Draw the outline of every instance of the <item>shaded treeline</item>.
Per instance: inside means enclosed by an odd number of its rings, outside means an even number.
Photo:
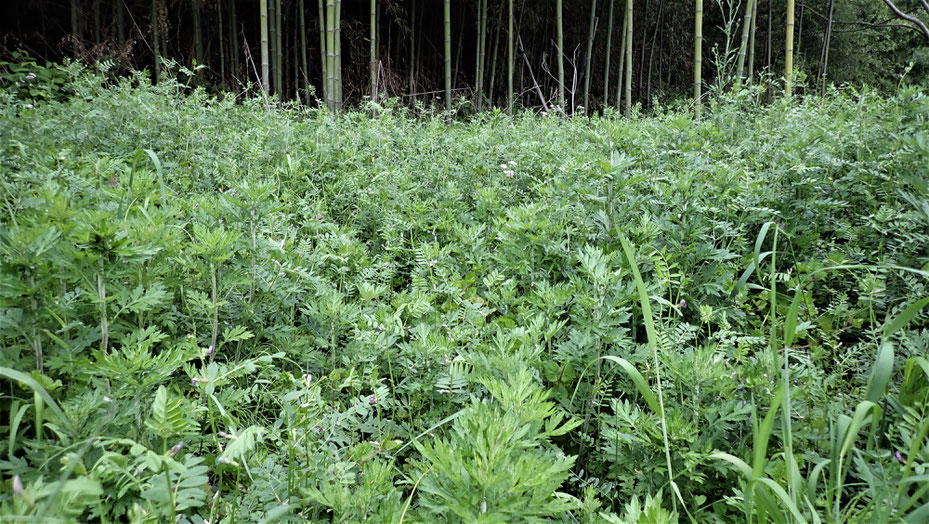
[[[185,65],[202,64],[196,82],[235,90],[249,81],[286,100],[320,101],[334,109],[369,98],[398,97],[405,103],[434,103],[450,107],[463,97],[475,109],[518,106],[597,110],[610,106],[627,111],[635,104],[688,96],[697,98],[736,79],[772,78],[788,92],[792,88],[785,71],[801,71],[793,82],[796,88],[817,91],[831,81],[865,82],[889,87],[909,63],[924,75],[929,56],[919,25],[900,18],[884,2],[817,0],[806,2],[759,0],[729,1],[633,0],[33,0],[4,5],[2,50],[5,54],[19,47],[38,59],[57,61],[70,57],[87,61],[109,59],[125,67],[152,71],[157,80],[156,64],[162,57]],[[896,3],[900,12],[917,20],[923,15],[914,0],[915,9]]]

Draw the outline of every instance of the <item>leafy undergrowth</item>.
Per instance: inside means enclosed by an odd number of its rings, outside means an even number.
[[[0,105],[0,375],[3,387],[0,423],[0,514],[4,520],[114,521],[567,522],[871,522],[900,520],[925,523],[929,507],[928,281],[929,273],[929,97],[912,90],[885,99],[867,92],[834,93],[829,98],[756,105],[751,95],[711,103],[700,121],[676,111],[639,119],[482,115],[463,123],[439,115],[411,118],[398,108],[339,116],[300,108],[269,108],[259,99],[214,99],[170,81],[154,87],[76,75],[69,100],[29,105],[7,90]]]

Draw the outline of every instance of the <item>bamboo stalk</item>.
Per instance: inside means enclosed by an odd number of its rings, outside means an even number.
[[[737,74],[736,78],[740,80],[744,78],[744,66],[748,51],[748,46],[751,29],[752,18],[755,0],[748,0],[743,19],[741,42],[739,50],[737,66]]]
[[[833,19],[835,0],[830,0],[830,4],[827,22],[826,34],[823,46],[822,58],[821,63],[822,63],[820,76],[821,84],[821,95],[824,96],[825,92],[827,78],[829,57],[829,50],[830,50]]]
[[[445,102],[446,110],[451,110],[451,25],[450,0],[444,0],[444,61],[445,83]]]
[[[785,53],[785,96],[791,97],[792,93],[793,56],[794,46],[794,18],[795,4],[794,0],[787,0],[787,13],[786,30]]]
[[[702,29],[703,25],[703,0],[696,0],[695,15],[695,28],[694,75],[693,85],[694,91],[694,98],[697,118],[701,115],[702,99],[702,45],[703,33]]]
[[[626,94],[626,102],[625,113],[627,118],[631,117],[632,97],[632,53],[633,31],[633,0],[627,0],[626,19],[627,17],[626,30],[626,47],[625,51],[626,55]]]
[[[758,12],[758,0],[753,0],[753,10],[748,51],[748,81],[751,82],[754,76],[755,46]]]
[[[411,0],[410,47],[409,76],[409,83],[408,92],[411,98],[411,103],[415,102],[415,70],[416,48],[416,0]]]
[[[322,91],[323,99],[328,103],[328,95],[330,91],[329,78],[327,73],[328,67],[328,55],[327,32],[325,10],[324,0],[318,0],[318,13],[319,25],[321,64]]]
[[[276,14],[277,0],[268,0],[268,34],[269,56],[269,76],[268,93],[271,94],[277,92],[280,86],[277,85],[277,60],[276,62],[277,30],[278,32]]]
[[[478,111],[482,110],[484,93],[483,91],[485,71],[486,50],[487,16],[487,0],[480,0],[480,15],[478,42],[478,55],[475,93],[476,91],[476,107]]]
[[[617,111],[621,111],[623,98],[624,76],[625,55],[626,49],[627,39],[626,35],[627,31],[628,19],[624,15],[623,19],[623,23],[620,35],[621,39],[618,66],[617,78],[616,99],[615,103]]]
[[[556,14],[557,36],[556,44],[558,75],[558,90],[559,104],[561,111],[565,112],[565,78],[563,58],[564,54],[563,49],[564,42],[563,33],[563,0],[556,0]]]
[[[336,92],[336,109],[341,110],[343,106],[342,64],[341,45],[341,18],[342,0],[336,0],[335,17],[335,57],[336,61],[335,68],[335,76],[336,82],[335,86]]]
[[[497,69],[497,59],[499,54],[500,40],[500,34],[503,26],[499,22],[495,24],[494,49],[492,53],[491,66],[490,70],[491,74],[488,89],[488,99],[490,100],[491,106],[493,106],[495,81]]]
[[[268,13],[268,0],[260,0],[260,13],[261,25],[260,29],[261,47],[261,69],[262,73],[261,84],[261,88],[264,96],[267,97],[269,93],[269,83],[270,79],[269,68],[269,36]]]
[[[371,101],[376,103],[378,98],[377,87],[377,27],[376,23],[377,15],[377,0],[371,0],[370,5],[370,65],[370,83]]]
[[[160,0],[152,0],[151,7],[151,18],[153,42],[153,49],[155,62],[154,69],[154,77],[156,85],[160,79],[160,68],[161,56],[159,53],[159,29],[160,19],[158,1]],[[72,15],[76,17],[76,14]]]
[[[230,8],[230,45],[232,53],[232,78],[234,82],[240,65],[238,39],[236,1],[232,0]]]
[[[508,34],[507,69],[508,84],[507,99],[507,114],[512,116],[513,106],[513,97],[514,93],[513,86],[514,60],[514,0],[508,0]]]
[[[220,1],[217,11],[218,20],[219,55],[220,69],[220,85],[222,89],[225,89],[225,56],[224,51],[223,22],[222,11],[223,13],[222,0],[218,0]]]
[[[283,51],[282,38],[283,34],[282,13],[281,0],[273,0],[276,4],[275,16],[276,18],[275,23],[276,33],[275,56],[274,72],[275,76],[275,91],[279,96],[284,97],[283,69]]]
[[[327,80],[326,98],[328,110],[336,112],[335,71],[336,66],[335,25],[335,0],[327,0],[325,21],[326,25],[326,52],[327,66],[326,64]]]
[[[310,88],[308,76],[307,40],[306,37],[305,10],[305,0],[299,0],[298,8],[299,12],[300,53],[304,92],[304,103],[309,104],[309,88]]]
[[[614,4],[615,0],[610,0],[608,15],[608,23],[606,49],[606,56],[604,74],[604,84],[603,107],[605,108],[609,106],[610,86],[610,76],[611,54],[612,37],[614,16]]]
[[[592,57],[591,58],[596,29],[596,12],[597,0],[592,0],[590,14],[589,30],[587,50],[585,58],[584,91],[584,109],[585,113],[589,113],[589,96],[590,76]]]

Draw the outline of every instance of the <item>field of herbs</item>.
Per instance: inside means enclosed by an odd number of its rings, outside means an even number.
[[[849,90],[821,98],[765,102],[765,94],[749,89],[708,103],[699,121],[685,110],[661,110],[648,118],[589,117],[416,114],[389,104],[335,116],[323,110],[276,106],[257,98],[212,97],[171,80],[152,87],[139,76],[119,81],[84,72],[67,81],[68,96],[32,97],[7,87],[0,99],[0,522],[640,522],[929,522],[929,134],[929,96],[910,88],[889,97]]]

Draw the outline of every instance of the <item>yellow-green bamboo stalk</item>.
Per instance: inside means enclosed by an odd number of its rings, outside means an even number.
[[[272,0],[276,3],[275,16],[276,39],[275,42],[275,61],[274,65],[275,91],[279,96],[283,97],[284,92],[283,77],[283,53],[282,36],[284,31],[282,21],[282,11],[281,0]]]
[[[556,45],[558,73],[558,93],[559,105],[562,111],[565,111],[565,76],[563,58],[563,46],[564,42],[563,35],[563,0],[556,0],[556,13],[557,35]]]
[[[585,58],[584,89],[584,111],[589,114],[589,91],[593,44],[595,36],[596,26],[596,10],[597,0],[592,0],[590,15],[588,40],[587,51]]]
[[[738,57],[737,68],[737,79],[740,80],[744,78],[744,69],[745,61],[748,51],[748,46],[750,35],[752,22],[752,18],[755,0],[748,0],[743,19],[742,34]]]
[[[307,105],[309,102],[309,89],[307,47],[305,17],[305,0],[299,0],[298,6],[299,14],[301,65],[303,81],[304,95],[304,101]]]
[[[377,0],[371,0],[370,5],[370,79],[371,101],[376,103],[378,98],[377,93],[377,27],[376,23],[377,9]]]
[[[614,4],[615,0],[610,0],[609,8],[606,50],[606,56],[604,74],[604,83],[603,108],[609,107],[610,83],[611,48],[612,42],[612,38],[614,14]]]
[[[785,95],[789,97],[792,93],[793,56],[794,46],[794,23],[795,0],[787,0],[786,42],[785,43]]]
[[[335,13],[335,58],[336,60],[335,69],[336,110],[341,110],[343,106],[342,62],[341,47],[341,16],[342,0],[336,0]]]
[[[695,13],[695,36],[694,81],[694,97],[696,114],[699,118],[701,112],[702,96],[702,59],[703,19],[703,0],[696,0]]]
[[[268,12],[268,0],[260,0],[260,13],[261,65],[262,76],[261,79],[261,89],[265,97],[269,94],[269,83],[270,79],[269,68],[269,35]]]
[[[627,30],[628,19],[624,16],[622,29],[620,35],[620,48],[618,66],[617,76],[616,99],[615,103],[617,111],[622,111],[624,79],[625,52],[626,48],[627,40],[626,34]]]
[[[445,102],[446,110],[451,110],[452,103],[451,98],[451,27],[450,0],[444,0],[444,60],[445,82]]]
[[[748,81],[751,82],[754,76],[755,46],[758,12],[758,1],[754,0],[753,5],[753,10],[749,43],[748,50]]]
[[[476,97],[475,106],[478,111],[482,110],[484,93],[483,91],[485,71],[486,49],[487,17],[487,0],[479,0],[479,10],[478,49],[477,66],[475,88],[475,93]]]
[[[222,89],[225,89],[225,63],[223,27],[224,26],[222,14],[223,10],[221,2],[217,9],[218,19],[218,31],[219,46],[220,79],[220,84]]]
[[[627,20],[626,29],[626,47],[625,51],[626,55],[626,83],[625,90],[626,102],[625,113],[627,118],[631,117],[632,97],[632,53],[633,31],[633,0],[627,0],[626,16]]]
[[[508,0],[508,34],[507,75],[508,79],[507,102],[507,114],[512,116],[514,95],[513,86],[514,60],[514,0]]]
[[[318,0],[318,9],[319,29],[320,43],[321,65],[322,89],[323,100],[326,100],[328,106],[328,97],[329,89],[327,69],[328,64],[327,51],[327,32],[324,0]]]
[[[335,112],[336,108],[335,73],[336,66],[335,25],[335,0],[327,0],[325,21],[326,27],[326,81],[327,85],[326,90],[326,98],[327,106],[331,112]]]

